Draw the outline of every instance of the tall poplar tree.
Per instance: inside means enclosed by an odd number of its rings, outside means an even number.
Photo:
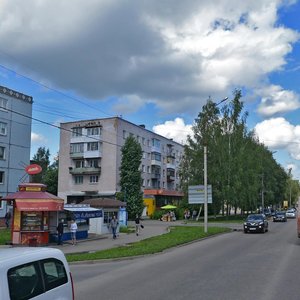
[[[120,180],[121,192],[123,200],[127,203],[127,210],[129,219],[135,219],[136,214],[141,215],[144,207],[143,201],[142,184],[142,180],[140,167],[141,163],[142,155],[142,150],[141,146],[135,138],[130,135],[126,140],[124,145],[121,150],[122,154],[122,158],[120,170]]]

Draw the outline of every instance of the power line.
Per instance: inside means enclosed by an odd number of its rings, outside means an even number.
[[[31,81],[38,85],[39,85],[47,89],[57,93],[61,95],[88,107],[98,110],[104,114],[110,117],[112,117],[112,115],[107,113],[100,109],[95,106],[90,105],[80,100],[75,97],[71,96],[56,89],[48,86],[29,77],[15,71],[1,64],[0,63],[0,67],[5,70],[15,74],[26,79]]]

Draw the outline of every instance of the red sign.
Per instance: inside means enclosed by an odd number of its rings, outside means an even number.
[[[32,175],[40,173],[42,171],[42,167],[40,165],[34,164],[32,164],[28,166],[25,169],[26,173],[30,175]]]

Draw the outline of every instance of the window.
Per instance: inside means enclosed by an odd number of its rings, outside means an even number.
[[[76,127],[72,129],[72,136],[74,137],[78,137],[82,136],[82,128],[80,127]]]
[[[147,180],[143,179],[142,184],[143,187],[145,187],[145,183],[146,181]]]
[[[127,131],[123,130],[123,139],[126,139],[126,132]]]
[[[10,295],[10,299],[20,299],[25,300],[33,298],[46,292],[50,290],[63,285],[68,282],[68,278],[66,270],[62,261],[54,258],[47,259],[33,262],[25,264],[9,269],[7,273],[9,290]],[[44,298],[48,298],[47,296]]]
[[[8,100],[4,99],[5,98],[0,98],[0,109],[6,110],[8,107]]]
[[[39,270],[39,266],[38,262],[33,262],[26,264],[22,265],[9,269],[7,274],[8,278],[9,291],[11,299],[30,299],[34,297],[43,293],[43,282]]]
[[[84,144],[82,143],[74,143],[76,144],[71,144],[70,147],[70,152],[73,153],[83,153],[84,151]]]
[[[143,152],[143,157],[141,158],[145,159],[146,158],[146,154],[147,153]]]
[[[1,160],[5,159],[5,147],[0,146],[0,159],[3,159]]]
[[[147,173],[151,174],[149,173],[151,173],[151,169],[150,166],[147,166]]]
[[[90,183],[97,183],[99,179],[99,176],[97,175],[93,175],[91,176],[90,177]]]
[[[97,159],[91,159],[87,160],[87,167],[92,168],[98,168],[99,166],[99,160]]]
[[[2,171],[0,171],[0,184],[3,184],[4,182],[5,173]]]
[[[161,161],[161,154],[159,153],[153,152],[151,155],[151,159],[157,161]]]
[[[142,172],[145,172],[145,165],[142,165]]]
[[[83,168],[84,166],[84,160],[76,160],[75,163],[75,168]]]
[[[146,138],[142,137],[142,144],[145,145],[146,143],[145,144],[145,139]]]
[[[87,151],[95,151],[99,149],[99,143],[97,142],[90,142],[88,143],[87,144]]]
[[[0,135],[7,135],[7,123],[1,122],[0,123]]]
[[[62,285],[68,282],[68,279],[66,271],[64,266],[62,262],[56,259],[48,259],[42,261],[42,270],[44,275],[45,281],[45,285],[46,291],[48,291],[52,289]]]
[[[90,128],[87,128],[87,135],[90,136],[100,135],[101,133],[101,128],[99,127],[94,127]]]
[[[160,148],[160,140],[153,138],[152,141],[152,146],[157,147],[155,148]]]
[[[81,184],[83,184],[83,176],[79,175],[75,176],[74,177],[74,183],[78,185]]]

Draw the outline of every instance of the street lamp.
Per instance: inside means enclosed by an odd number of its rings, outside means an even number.
[[[204,145],[204,232],[207,233],[208,221],[208,203],[207,178],[207,145]],[[226,101],[227,99],[228,101],[228,97],[226,97],[219,102],[215,104],[217,106]]]

